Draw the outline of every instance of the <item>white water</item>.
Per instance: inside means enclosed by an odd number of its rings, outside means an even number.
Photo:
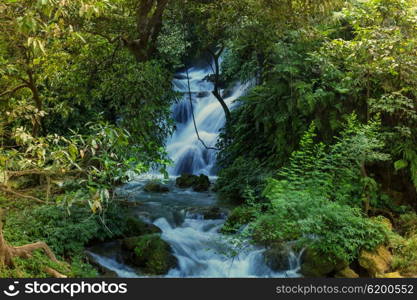
[[[183,173],[215,175],[216,150],[206,148],[201,141],[198,140],[192,116],[192,111],[194,111],[195,122],[201,139],[208,148],[215,148],[218,139],[219,131],[225,124],[225,115],[223,109],[218,101],[212,94],[213,84],[205,79],[212,71],[211,66],[204,67],[192,68],[188,70],[192,100],[192,107],[189,99],[187,73],[185,72],[177,74],[177,79],[173,79],[174,90],[184,93],[183,99],[172,108],[174,118],[176,122],[176,131],[169,140],[167,144],[167,149],[169,157],[175,162],[168,172],[172,175],[179,175]],[[233,105],[233,101],[240,97],[245,91],[247,87],[246,85],[237,84],[224,99],[230,110]]]
[[[162,238],[170,244],[178,262],[178,267],[169,271],[166,277],[298,277],[300,255],[290,252],[288,256],[289,270],[276,272],[272,271],[265,263],[263,255],[264,249],[255,247],[244,241],[242,248],[236,249],[230,237],[221,234],[219,230],[225,222],[224,218],[212,220],[205,220],[202,215],[186,213],[187,209],[199,207],[208,207],[216,204],[215,194],[210,192],[202,193],[176,188],[172,180],[169,184],[170,192],[165,194],[146,193],[142,190],[146,180],[142,179],[127,185],[121,193],[130,196],[132,200],[141,202],[140,213],[141,218],[152,222],[162,230]],[[187,96],[188,89],[186,72],[177,74],[173,83],[176,90],[185,93],[183,99],[172,107],[177,129],[167,143],[167,151],[174,163],[169,172],[172,177],[184,173],[215,175],[216,161],[216,150],[207,150],[197,138],[192,118],[191,105]],[[224,126],[225,118],[223,109],[211,92],[213,88],[212,84],[204,79],[211,71],[211,67],[189,68],[189,74],[195,120],[200,136],[208,147],[215,147],[218,138],[219,130]],[[93,253],[94,259],[103,266],[116,272],[119,277],[136,277],[134,270],[117,261],[117,255],[113,253],[109,255]],[[232,110],[234,100],[241,96],[248,86],[238,84],[229,92],[229,96],[225,97],[225,101]],[[183,215],[181,222],[175,221],[179,214]],[[238,254],[234,256],[230,255],[236,250]]]

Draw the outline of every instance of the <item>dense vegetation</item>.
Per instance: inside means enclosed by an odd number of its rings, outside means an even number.
[[[128,226],[120,216],[124,211],[113,196],[114,188],[130,179],[129,174],[157,168],[165,175],[169,160],[164,149],[164,142],[173,129],[169,106],[179,97],[170,87],[174,72],[195,56],[209,54],[214,61],[213,94],[224,108],[227,121],[218,144],[220,169],[216,190],[221,200],[236,205],[223,229],[225,233],[240,233],[269,248],[295,241],[294,247],[305,249],[308,255],[354,267],[366,252],[385,247],[394,255],[391,269],[409,277],[417,274],[416,224],[417,194],[417,67],[415,48],[417,41],[417,3],[412,0],[351,0],[347,1],[185,0],[5,0],[0,6],[0,204],[5,216],[4,235],[0,236],[0,267],[2,276],[45,276],[53,271],[71,276],[96,276],[95,272],[84,260],[84,247],[94,241],[123,236]],[[252,86],[231,113],[225,106],[222,91],[237,81],[250,82]],[[47,257],[37,252],[28,260],[29,254],[39,248],[46,250]],[[336,272],[331,270],[313,275],[330,276]],[[15,249],[18,245],[28,245],[22,253]],[[50,271],[40,270],[46,260]],[[63,247],[62,239],[71,241]],[[58,257],[50,254],[50,247]]]

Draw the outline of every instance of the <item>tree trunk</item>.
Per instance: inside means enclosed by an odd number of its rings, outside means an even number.
[[[124,43],[134,55],[137,61],[141,62],[149,60],[155,55],[157,47],[157,39],[161,31],[163,22],[163,14],[167,5],[170,0],[139,0],[136,12],[137,40],[128,41],[124,39]]]
[[[36,109],[37,107],[38,112],[42,111],[43,107],[43,105],[38,89],[36,85],[35,79],[33,75],[33,71],[29,69],[27,72],[29,80],[28,85],[29,88],[32,92],[33,97],[35,104]],[[40,131],[42,127],[42,117],[36,116],[34,120],[34,122],[32,131],[32,135],[36,137],[40,134]]]
[[[209,49],[208,51],[211,55],[213,58],[215,67],[214,70],[214,87],[212,93],[214,95],[221,105],[224,111],[226,120],[226,124],[228,124],[229,123],[231,118],[231,114],[229,109],[223,98],[220,93],[219,85],[220,73],[220,68],[219,59],[224,49],[224,47],[223,46],[217,54]]]

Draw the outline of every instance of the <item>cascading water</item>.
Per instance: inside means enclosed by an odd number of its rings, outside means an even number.
[[[140,201],[141,205],[136,212],[138,217],[159,227],[162,231],[162,238],[169,243],[178,262],[178,266],[168,272],[167,277],[298,277],[300,255],[289,251],[287,259],[288,270],[274,272],[265,263],[263,253],[265,249],[259,248],[244,242],[237,255],[229,255],[235,252],[236,248],[231,239],[220,233],[220,229],[225,221],[225,217],[220,215],[214,219],[205,219],[204,214],[197,212],[217,205],[217,200],[214,193],[210,192],[201,193],[177,188],[172,180],[167,183],[171,192],[162,194],[143,192],[144,179],[139,179],[126,185],[119,193],[128,196],[131,201]],[[211,94],[213,84],[204,79],[211,73],[211,66],[204,67],[193,67],[188,70],[192,100],[192,106],[189,100],[187,72],[178,73],[173,83],[175,90],[185,93],[183,99],[172,107],[173,116],[176,122],[176,130],[167,143],[167,151],[174,164],[168,171],[172,177],[183,173],[215,175],[216,167],[216,150],[208,149],[198,140],[194,125],[192,113],[194,112],[195,121],[200,137],[209,148],[214,147],[218,138],[219,131],[225,124],[225,114],[217,99]],[[133,269],[125,265],[119,255],[108,244],[91,250],[90,255],[96,262],[110,270],[120,277],[130,277],[141,276]],[[248,87],[238,84],[225,95],[225,103],[232,109],[234,100],[241,96]]]
[[[184,93],[183,99],[172,107],[174,119],[176,122],[176,131],[169,140],[167,144],[167,150],[170,157],[174,162],[173,166],[168,172],[173,175],[179,175],[183,173],[214,175],[215,173],[216,151],[209,148],[214,148],[218,138],[219,130],[224,126],[225,120],[225,115],[223,110],[217,99],[212,94],[213,84],[205,79],[211,74],[211,66],[198,68],[189,68],[187,77],[187,72],[179,73],[173,83],[175,90]],[[241,96],[245,90],[245,86],[239,84],[232,89],[228,97],[225,97],[225,101],[229,108],[233,105],[233,101]],[[192,103],[190,103],[188,91],[188,78],[190,86]],[[199,140],[194,126],[194,120],[201,140]],[[194,112],[194,119],[192,115]]]

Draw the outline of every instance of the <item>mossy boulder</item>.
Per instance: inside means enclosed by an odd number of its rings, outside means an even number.
[[[199,176],[191,174],[183,174],[177,178],[176,179],[176,185],[181,188],[193,188],[193,190],[199,192],[208,191],[209,188],[211,184],[209,179],[207,175],[201,174]]]
[[[146,183],[144,187],[144,191],[148,192],[159,193],[164,193],[169,192],[169,188],[166,186],[158,182],[154,181],[148,181],[150,182]]]
[[[353,270],[349,267],[346,267],[341,270],[338,271],[335,275],[336,278],[359,278],[359,275]]]
[[[291,250],[288,245],[286,245],[282,243],[276,243],[269,247],[263,254],[264,260],[265,260],[265,264],[273,270],[276,271],[281,271],[288,270],[290,269],[290,265],[289,258]]]
[[[159,234],[150,234],[146,235],[124,239],[121,246],[130,253],[127,257],[127,261],[140,269],[145,273],[151,275],[162,275],[167,273],[171,268],[175,268],[178,264],[177,259],[173,256],[171,246],[161,238]]]
[[[137,236],[141,235],[157,233],[161,233],[161,229],[156,226],[152,224],[146,223],[137,218],[133,217],[129,217],[126,221],[126,227],[124,231],[124,235],[127,236]]]
[[[378,277],[386,273],[390,268],[392,260],[392,256],[389,250],[385,246],[381,245],[373,251],[367,251],[363,250],[360,254],[358,260],[359,264],[362,268],[366,269],[370,277]]]
[[[227,211],[216,206],[211,206],[213,207],[205,207],[189,208],[187,212],[188,216],[196,218],[201,217],[206,220],[211,219],[223,219],[227,215]]]
[[[348,263],[326,256],[322,255],[314,250],[307,248],[302,255],[301,272],[304,276],[309,277],[327,277],[340,271],[348,267]]]

